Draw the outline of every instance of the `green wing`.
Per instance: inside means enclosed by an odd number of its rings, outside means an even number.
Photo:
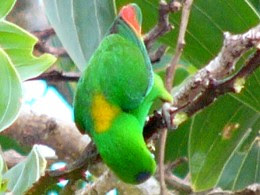
[[[141,52],[145,62],[146,71],[148,76],[149,81],[148,84],[146,96],[149,93],[153,85],[154,81],[154,76],[151,62],[142,38],[141,34],[138,34],[133,28],[133,26],[130,26],[128,21],[127,21],[122,17],[122,13],[123,9],[133,8],[134,12],[132,16],[133,18],[134,16],[138,24],[141,31],[142,18],[142,14],[141,10],[138,5],[137,5],[133,3],[122,8],[122,9],[110,28],[107,34],[117,34],[119,35],[130,42],[131,42],[136,46],[138,47]]]
[[[106,97],[107,101],[114,105],[119,106],[124,111],[132,110],[138,107],[144,99],[148,91],[150,79],[145,60],[139,48],[131,42],[116,34],[113,34],[106,37],[102,42],[90,60],[88,69],[84,71],[78,84],[74,105],[75,120],[80,129],[88,130],[94,128],[91,124],[91,115],[90,111],[93,95],[99,93],[103,94]]]
[[[104,93],[110,100],[120,106],[124,110],[130,110],[136,108],[143,100],[147,93],[150,81],[149,74],[147,70],[145,60],[142,54],[138,48],[132,43],[118,35],[110,35],[105,39],[101,45],[101,50],[99,53],[95,63],[99,61],[97,73],[100,75],[100,85]]]

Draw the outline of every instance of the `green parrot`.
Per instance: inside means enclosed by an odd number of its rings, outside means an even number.
[[[140,8],[135,4],[129,4],[121,9],[119,14],[112,25],[109,31],[89,61],[88,67],[83,73],[78,83],[74,103],[74,112],[75,122],[80,131],[88,133],[92,138],[103,160],[110,168],[122,181],[132,184],[138,184],[143,182],[155,173],[156,166],[156,162],[147,147],[143,135],[143,129],[147,115],[154,101],[159,98],[165,101],[171,102],[172,98],[165,88],[160,77],[153,73],[152,66],[141,36],[141,25],[142,17]]]

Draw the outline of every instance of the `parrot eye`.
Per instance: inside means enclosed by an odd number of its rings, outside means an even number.
[[[141,183],[148,179],[151,175],[151,173],[149,172],[142,172],[138,174],[136,178],[137,182],[140,183]]]

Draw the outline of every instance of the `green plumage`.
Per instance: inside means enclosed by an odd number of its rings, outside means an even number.
[[[165,89],[160,78],[152,72],[151,65],[146,51],[142,49],[143,45],[142,40],[135,35],[133,29],[128,26],[119,16],[112,27],[114,34],[107,35],[101,43],[90,60],[88,67],[83,73],[78,84],[74,104],[75,121],[80,130],[84,131],[91,135],[103,160],[114,172],[117,176],[125,182],[135,184],[141,183],[147,179],[155,172],[156,164],[143,139],[143,128],[147,115],[152,104],[155,99],[160,98],[171,102],[171,97]],[[129,34],[136,37],[128,37]],[[137,6],[132,4],[127,6]]]

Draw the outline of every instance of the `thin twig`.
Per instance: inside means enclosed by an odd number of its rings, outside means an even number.
[[[169,15],[170,13],[178,11],[181,7],[181,4],[177,1],[173,1],[169,3],[168,3],[164,0],[160,0],[159,7],[159,20],[156,26],[149,32],[145,35],[144,40],[147,50],[151,50],[150,49],[155,40],[159,39],[157,38],[165,34],[171,30],[173,29],[173,27],[169,22]]]
[[[64,56],[68,56],[68,55],[65,49],[61,47],[59,48],[54,47],[50,45],[47,43],[50,38],[51,37],[55,35],[55,32],[53,28],[49,28],[41,31],[35,31],[31,33],[33,34],[39,39],[36,45],[35,44],[35,49],[41,52],[42,53],[49,53],[54,55],[58,57]]]
[[[177,177],[170,172],[167,172],[165,175],[165,179],[168,184],[172,186],[179,191],[183,191],[187,193],[191,193],[192,191],[190,184],[190,183]]]
[[[55,70],[52,70],[48,72],[45,72],[42,74],[36,77],[29,79],[30,80],[39,80],[56,81],[72,81],[76,82],[78,81],[80,77],[80,73],[76,72],[63,72]]]
[[[43,40],[49,39],[51,36],[55,35],[55,32],[53,28],[47,28],[49,29],[45,29],[40,31],[35,31],[31,33],[34,34],[38,39]]]
[[[177,45],[174,57],[172,59],[169,66],[166,71],[166,87],[168,91],[171,91],[172,87],[172,85],[175,73],[176,67],[179,61],[182,54],[183,49],[185,45],[185,34],[187,27],[188,24],[191,7],[193,0],[186,0],[183,5],[182,15],[181,20],[179,34],[177,42]]]
[[[165,171],[167,172],[168,171],[172,172],[175,168],[182,164],[186,162],[188,162],[188,161],[187,157],[181,157],[172,162],[167,164],[166,167]]]
[[[166,79],[165,81],[166,89],[170,92],[172,88],[172,83],[174,78],[176,66],[180,59],[185,43],[185,34],[187,27],[188,22],[192,3],[193,3],[193,0],[186,0],[183,5],[182,15],[181,19],[180,26],[179,34],[177,43],[176,52],[170,63],[170,64],[166,71]],[[167,136],[167,130],[165,127],[161,132],[160,141],[159,162],[160,177],[161,190],[161,194],[166,194],[166,188],[164,174],[165,168],[164,168],[165,148]],[[164,108],[166,106],[163,106],[163,110]],[[164,109],[163,112],[164,114]]]
[[[165,153],[165,145],[167,137],[167,133],[168,129],[166,128],[162,128],[164,129],[161,129],[160,141],[159,154],[159,177],[160,187],[161,195],[163,195],[167,194],[167,188],[165,182],[165,169],[164,165]]]
[[[50,46],[46,41],[42,41],[40,39],[36,45],[35,44],[35,49],[42,53],[49,53],[55,55],[57,57],[64,57],[68,56],[68,54],[66,50],[62,47],[58,48]]]
[[[180,157],[182,158],[179,158],[173,162],[169,163],[166,165],[165,174],[165,179],[166,183],[179,191],[183,191],[187,193],[193,192],[190,186],[190,183],[184,179],[184,180],[179,178],[174,175],[173,174],[173,170],[178,166],[188,161],[189,160],[185,157]]]
[[[160,61],[163,55],[164,55],[168,48],[169,47],[165,45],[161,45],[153,54],[150,54],[150,59],[152,64],[153,64]]]

